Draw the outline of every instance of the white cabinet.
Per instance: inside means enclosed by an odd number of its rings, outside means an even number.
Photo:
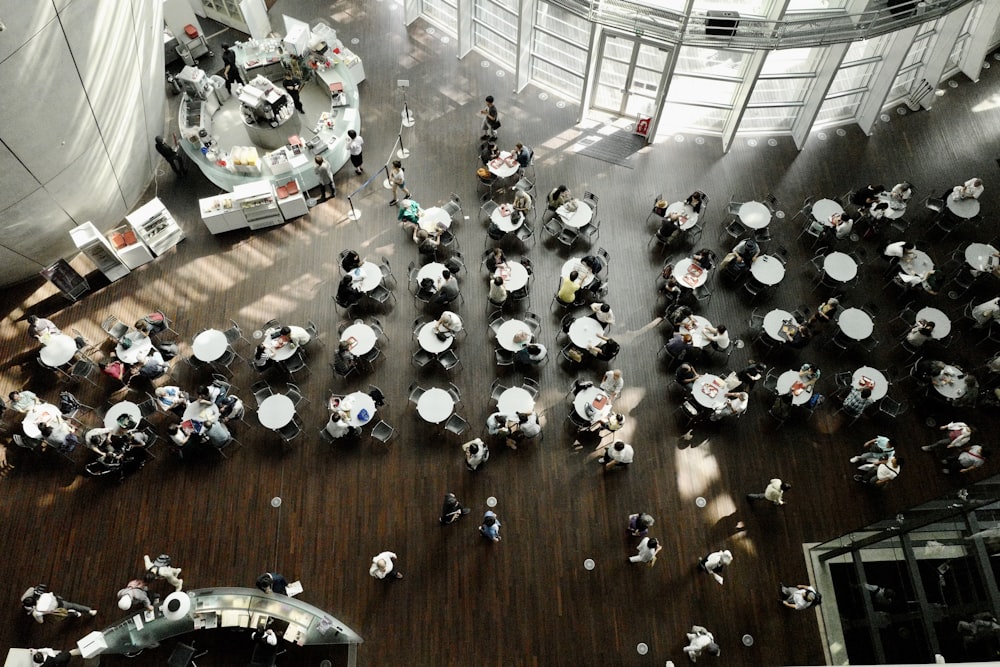
[[[288,220],[308,214],[308,208],[304,194],[300,182],[295,179],[286,182],[283,178],[274,183],[274,187],[277,194],[277,202],[282,215],[284,219]]]
[[[185,238],[183,231],[176,221],[158,198],[154,198],[125,217],[127,221],[136,234],[149,248],[155,256],[161,255]]]
[[[255,181],[249,183],[238,185],[233,189],[233,200],[241,208],[250,229],[254,230],[282,224],[284,219],[276,202],[276,196],[270,181]]]
[[[131,269],[135,269],[153,260],[154,256],[151,251],[132,229],[127,226],[122,226],[111,231],[108,235],[110,241],[120,259]]]
[[[125,265],[107,240],[92,223],[88,221],[71,230],[70,234],[77,248],[83,252],[112,283],[126,275],[130,272],[129,267]]]
[[[241,208],[235,203],[232,195],[226,194],[199,200],[200,211],[203,222],[212,234],[218,234],[249,227]]]

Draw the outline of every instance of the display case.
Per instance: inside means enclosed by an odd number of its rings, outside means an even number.
[[[70,235],[77,248],[81,250],[112,283],[130,273],[129,267],[121,260],[108,241],[92,223],[88,221],[70,230]]]
[[[142,242],[146,244],[155,256],[159,256],[176,245],[185,238],[183,231],[174,218],[158,198],[154,198],[126,216],[126,220]]]
[[[283,217],[287,220],[294,218],[299,217],[308,213],[308,207],[305,196],[300,182],[296,179],[287,180],[283,179],[279,179],[273,183],[277,198],[277,202]]]
[[[217,234],[249,227],[242,209],[234,200],[234,195],[227,194],[198,200],[200,211],[203,222],[212,234]]]
[[[242,211],[250,228],[254,230],[282,224],[284,219],[278,206],[275,193],[270,182],[266,181],[256,181],[236,186],[233,191],[233,199]]]
[[[135,269],[153,260],[154,256],[151,251],[130,226],[122,225],[108,233],[107,237],[121,260],[131,269]]]

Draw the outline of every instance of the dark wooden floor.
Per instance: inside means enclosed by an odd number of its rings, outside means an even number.
[[[987,443],[998,424],[995,407],[955,410],[921,402],[896,422],[875,418],[847,427],[827,404],[810,420],[775,429],[761,391],[742,420],[697,430],[690,442],[679,441],[667,371],[656,357],[664,332],[649,325],[661,312],[653,281],[663,258],[647,250],[646,213],[658,192],[676,200],[698,187],[712,196],[703,244],[723,252],[719,226],[730,195],[746,200],[772,191],[788,216],[773,231],[791,253],[788,276],[775,293],[757,301],[762,308],[819,303],[806,267],[809,251],[790,221],[804,196],[834,196],[866,182],[914,181],[919,198],[976,175],[986,180],[982,224],[921,245],[940,263],[964,241],[993,239],[1000,196],[996,166],[997,74],[988,69],[978,84],[962,80],[927,113],[891,117],[868,139],[855,128],[811,140],[801,153],[786,138],[720,153],[718,140],[666,140],[637,154],[633,170],[571,154],[572,145],[601,126],[575,125],[577,109],[531,87],[518,94],[475,54],[458,61],[450,44],[420,21],[406,29],[396,3],[336,2],[326,11],[300,0],[282,10],[299,18],[334,17],[344,40],[357,36],[369,79],[361,86],[368,174],[389,158],[399,126],[398,78],[410,78],[408,101],[418,123],[406,132],[408,184],[425,207],[459,192],[470,219],[456,231],[471,271],[462,277],[468,338],[458,347],[464,365],[450,376],[412,370],[409,325],[421,313],[405,290],[405,269],[417,253],[396,224],[380,179],[356,196],[361,222],[347,221],[345,196],[363,183],[346,169],[337,178],[339,198],[278,229],[211,237],[197,218],[196,199],[218,191],[198,174],[179,181],[162,166],[150,194],[160,196],[186,229],[187,240],[166,256],[69,306],[46,285],[33,283],[5,290],[0,340],[2,391],[26,385],[50,400],[60,387],[37,368],[22,318],[34,312],[100,340],[100,321],[111,312],[129,322],[156,307],[175,315],[186,354],[193,333],[235,320],[250,332],[272,316],[291,323],[318,322],[327,347],[310,350],[311,374],[298,382],[312,401],[300,410],[308,431],[286,455],[274,435],[260,427],[236,427],[244,448],[227,461],[178,461],[165,453],[119,487],[81,476],[82,452],[76,466],[10,453],[17,469],[2,481],[5,498],[0,513],[6,568],[0,591],[10,617],[0,627],[0,646],[69,646],[84,634],[118,619],[113,593],[140,570],[142,553],[168,552],[183,569],[187,586],[248,585],[265,569],[303,581],[303,598],[331,612],[365,637],[360,665],[651,665],[683,661],[684,632],[695,622],[714,631],[726,665],[822,664],[825,660],[816,614],[785,612],[774,599],[777,583],[807,580],[802,543],[822,541],[960,487],[916,448],[932,436],[924,418],[962,417],[981,429]],[[459,411],[479,429],[489,411],[489,385],[497,375],[485,319],[485,284],[476,268],[484,237],[475,202],[474,171],[481,99],[492,92],[503,115],[503,145],[522,140],[536,148],[540,194],[559,183],[600,195],[601,245],[612,253],[610,296],[627,387],[618,407],[629,416],[622,437],[635,445],[636,461],[627,471],[605,475],[572,447],[563,396],[574,375],[554,359],[540,370],[545,441],[512,452],[500,445],[484,469],[472,475],[464,467],[458,440],[423,426],[406,402],[406,388],[416,377],[426,386],[453,380],[464,392]],[[335,382],[326,366],[339,319],[331,300],[338,252],[347,247],[390,258],[400,283],[395,306],[381,316],[391,342],[374,375],[345,383]],[[822,368],[821,392],[832,393],[835,373],[865,363],[901,371],[905,356],[893,349],[901,331],[887,324],[902,302],[882,290],[882,264],[874,260],[847,303],[881,302],[878,351],[866,357],[837,351],[823,341],[767,361],[783,369],[809,360]],[[400,431],[388,454],[364,440],[332,451],[318,439],[326,390],[366,389],[369,381],[383,388],[390,403],[379,414]],[[896,437],[908,459],[901,478],[875,493],[854,484],[848,456],[876,432]],[[66,597],[98,607],[98,619],[35,626],[16,606],[22,589],[41,580]],[[546,313],[565,254],[541,242],[526,252],[537,268],[530,309],[544,318],[541,340],[555,352],[558,315]],[[634,547],[622,532],[626,516],[640,509],[652,513],[665,551],[653,570],[626,562]],[[702,314],[744,336],[751,307],[742,293],[719,285]],[[794,483],[785,508],[750,507],[741,499],[775,475]],[[698,556],[725,547],[736,555],[723,588],[693,569]],[[972,369],[997,350],[966,332],[943,356]],[[367,576],[370,557],[386,548],[398,552],[404,579],[385,586]],[[488,496],[496,496],[504,541],[487,545],[474,531]],[[436,524],[441,498],[450,489],[474,512],[446,529]],[[238,665],[250,651],[235,638],[232,652],[213,651],[200,665]],[[111,390],[79,387],[81,399],[105,406]],[[914,201],[912,239],[926,239],[926,217]],[[255,376],[238,366],[232,380],[246,398]],[[320,656],[289,651],[280,664],[319,664]],[[964,300],[921,298],[959,317]],[[203,378],[179,363],[179,384],[191,390]],[[734,369],[760,352],[750,345],[732,355]],[[997,472],[994,460],[972,478]],[[757,639],[749,649],[739,642],[745,632]],[[996,280],[979,294],[995,296]],[[908,399],[905,385],[891,395]]]

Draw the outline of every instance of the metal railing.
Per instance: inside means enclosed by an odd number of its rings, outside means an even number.
[[[688,15],[675,11],[648,7],[628,0],[545,0],[596,24],[678,45],[701,46],[736,49],[769,50],[818,46],[864,40],[930,21],[977,0],[903,0],[894,6],[852,14],[832,12],[796,12],[777,20],[767,20],[748,16],[730,17],[713,13],[699,12]]]

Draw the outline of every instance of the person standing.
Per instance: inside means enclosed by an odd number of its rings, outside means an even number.
[[[228,93],[232,94],[231,87],[233,83],[238,83],[243,84],[243,82],[236,63],[236,55],[229,44],[223,42],[222,46],[223,50],[222,57],[224,65],[223,71],[223,75],[225,79],[225,87]]]
[[[496,139],[497,135],[496,131],[501,125],[499,118],[499,113],[494,103],[494,99],[492,95],[488,95],[485,99],[486,106],[479,113],[484,116],[482,126],[483,135],[481,136],[481,140]]]
[[[603,452],[599,454],[597,461],[605,466],[605,470],[609,470],[617,466],[625,467],[632,463],[634,456],[634,451],[632,446],[621,441],[616,440],[614,443],[603,448]]]
[[[629,515],[627,529],[632,536],[645,537],[648,533],[648,529],[655,524],[654,518],[648,514],[641,512]]]
[[[287,580],[282,574],[265,572],[258,577],[256,581],[256,587],[260,590],[266,593],[273,593],[283,595],[287,595]]]
[[[600,387],[613,401],[619,398],[624,387],[624,382],[621,369],[614,369],[606,372],[602,380]]]
[[[300,98],[301,80],[294,76],[291,70],[284,72],[283,86],[288,93],[292,100],[295,108],[300,113],[305,114]]]
[[[940,430],[947,432],[947,437],[921,447],[922,451],[931,451],[945,445],[949,448],[960,448],[966,445],[969,441],[974,430],[965,422],[956,421],[940,426]]]
[[[392,199],[389,203],[390,207],[398,202],[398,191],[402,191],[408,200],[411,196],[410,191],[406,188],[405,179],[405,173],[400,160],[394,160],[389,175],[389,180],[392,190]]]
[[[697,662],[698,657],[705,653],[716,656],[720,655],[721,651],[717,643],[715,643],[713,634],[703,627],[698,625],[693,625],[691,631],[686,634],[689,644],[682,649],[688,656],[690,662]]]
[[[328,188],[330,192],[330,198],[336,198],[336,192],[333,171],[331,165],[321,156],[316,156],[314,171],[319,181],[320,189],[320,203],[327,200],[326,192]]]
[[[791,488],[791,484],[776,478],[770,480],[763,493],[752,493],[746,495],[746,499],[751,503],[756,500],[767,500],[776,505],[784,505],[783,493]]]
[[[499,533],[501,524],[496,515],[492,510],[487,510],[484,515],[483,521],[478,529],[481,535],[495,542],[501,541],[501,537]]]
[[[374,578],[382,580],[389,579],[401,579],[404,575],[396,569],[395,562],[397,558],[396,554],[390,551],[384,551],[372,558],[372,563],[369,570],[369,574]]]
[[[462,516],[469,514],[471,510],[461,505],[454,493],[449,492],[445,494],[442,511],[439,521],[442,525],[447,525],[455,522]]]
[[[42,624],[46,615],[55,614],[59,616],[70,616],[79,618],[85,614],[96,616],[97,610],[81,604],[70,602],[55,594],[48,591],[44,585],[40,584],[27,589],[21,597],[21,603],[27,614],[31,615],[37,623]]]
[[[186,175],[186,165],[179,151],[174,147],[167,145],[162,136],[155,136],[155,148],[160,155],[168,162],[176,175],[181,176]]]
[[[476,471],[480,465],[486,462],[489,458],[489,448],[479,437],[466,443],[461,446],[465,454],[467,468],[471,471]]]
[[[897,456],[893,456],[873,463],[867,464],[860,467],[859,470],[867,471],[866,475],[858,474],[854,475],[854,480],[863,483],[876,486],[883,486],[895,479],[899,475],[901,468],[902,458]]]
[[[353,130],[348,130],[347,134],[349,138],[347,145],[352,165],[355,169],[355,173],[359,174],[363,173],[363,147],[364,139]]]
[[[712,575],[715,580],[721,585],[725,582],[721,574],[727,565],[731,564],[733,558],[730,550],[721,550],[709,554],[703,557],[699,561],[699,568],[704,571]]]
[[[628,558],[631,563],[645,563],[651,567],[655,564],[658,553],[662,550],[662,547],[655,538],[644,537],[637,546],[637,554]]]
[[[148,586],[143,580],[135,579],[127,583],[126,587],[118,591],[116,595],[118,599],[118,607],[123,611],[129,612],[136,604],[140,605],[147,611],[153,611],[154,607],[153,602],[150,598],[148,592]]]
[[[783,582],[780,586],[780,595],[783,605],[788,608],[795,610],[804,610],[821,603],[822,597],[820,593],[811,585],[799,585],[795,587],[784,586]]]

